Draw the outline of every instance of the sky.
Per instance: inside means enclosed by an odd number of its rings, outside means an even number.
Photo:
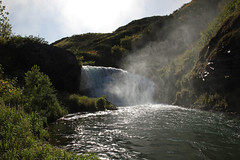
[[[12,30],[15,35],[29,36],[30,35],[38,36],[43,38],[50,43],[51,43],[64,37],[91,32],[98,33],[108,33],[112,32],[121,26],[125,25],[134,20],[146,17],[169,15],[184,4],[189,2],[192,0],[3,0],[3,5],[6,5],[6,10],[10,13],[8,17],[9,18],[9,22],[12,26]]]

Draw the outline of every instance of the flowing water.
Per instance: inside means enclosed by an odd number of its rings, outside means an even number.
[[[95,153],[102,159],[115,160],[113,159],[127,160],[131,159],[136,160],[201,160],[227,160],[240,159],[240,118],[224,114],[187,109],[175,106],[156,104],[139,105],[153,102],[154,89],[155,87],[152,81],[144,77],[130,73],[124,70],[108,67],[101,67],[83,66],[81,73],[81,91],[91,97],[96,97],[106,95],[109,100],[115,104],[125,105],[124,107],[120,107],[115,111],[108,111],[92,113],[78,113],[65,116],[49,127],[49,131],[51,136],[51,143],[77,153],[80,154],[88,152]]]
[[[80,113],[67,115],[50,126],[49,130],[51,134],[51,143],[68,150],[73,151],[79,154],[87,152],[96,153],[101,159],[140,160],[199,160],[229,160],[240,159],[240,118],[236,116],[231,116],[221,113],[217,113],[194,110],[173,106],[158,104],[152,105],[140,105],[120,107],[115,111],[108,111],[92,113]]]
[[[99,97],[104,95],[112,102],[116,105],[129,105],[140,104],[151,103],[153,102],[154,88],[155,88],[154,84],[150,79],[134,74],[128,72],[124,70],[110,67],[83,66],[81,71],[81,75],[80,90],[90,97]]]

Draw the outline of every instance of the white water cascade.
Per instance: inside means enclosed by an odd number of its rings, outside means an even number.
[[[128,72],[124,70],[110,67],[83,66],[81,72],[80,91],[91,97],[99,97],[104,95],[112,102],[117,105],[133,105],[140,104],[153,103],[154,90],[155,86],[153,82],[149,79],[142,76],[136,75]]]

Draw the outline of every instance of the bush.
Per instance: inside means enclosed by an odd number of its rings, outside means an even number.
[[[117,109],[116,106],[107,100],[106,96],[102,96],[102,97],[97,98],[95,103],[95,107],[99,110],[107,110],[105,109],[110,110],[116,110]]]
[[[1,76],[0,81],[0,96],[4,104],[8,105],[9,106],[18,108],[19,107],[24,107],[24,110],[29,113],[36,112],[41,116],[46,117],[49,121],[55,120],[60,117],[67,113],[67,111],[61,107],[51,83],[49,78],[46,74],[41,73],[39,67],[35,66],[33,67],[32,67],[31,71],[27,72],[26,75],[25,79],[26,83],[23,89],[19,87],[17,87],[17,80],[15,79],[11,79],[3,78],[3,76]],[[3,73],[2,68],[0,68],[0,72]]]
[[[17,36],[13,36],[7,41],[9,45],[13,45],[18,47],[21,46],[25,45],[26,44],[48,44],[47,40],[46,42],[44,38],[38,37],[31,35],[23,37],[19,35],[15,35]]]
[[[183,106],[188,107],[189,107],[193,104],[195,96],[194,98],[194,95],[191,90],[187,89],[182,89],[182,90],[176,93],[176,99],[174,103],[174,104]]]
[[[73,94],[69,96],[67,101],[69,102],[67,102],[70,112],[74,113],[73,112],[90,111],[95,111],[98,109],[95,106],[95,99],[93,98],[89,98],[85,96],[81,96],[76,94]]]
[[[68,95],[66,102],[68,109],[69,107],[69,112],[74,113],[74,112],[89,111],[93,111],[91,112],[97,111],[101,111],[106,109],[113,110],[117,109],[116,106],[115,106],[107,100],[105,96],[98,98],[90,98],[85,96],[81,96],[77,94],[73,94],[69,96]]]
[[[18,105],[22,105],[23,104],[22,95],[22,89],[17,87],[16,84],[16,80],[14,79],[1,79],[0,77],[0,96],[4,102],[6,104],[11,106],[18,107]]]
[[[29,121],[28,122],[28,117],[25,115],[23,111],[17,111],[16,109],[7,107],[6,107],[2,105],[0,107],[0,155],[0,159],[20,159],[20,154],[21,150],[24,151],[23,149],[27,148],[32,146],[34,140],[32,136],[31,129],[30,131],[31,125]]]
[[[33,159],[47,159],[45,160],[54,159],[64,159],[81,160],[85,160],[89,159],[93,160],[97,160],[98,158],[92,154],[88,154],[80,156],[67,152],[61,149],[55,148],[48,144],[44,144],[43,142],[36,138],[32,132],[33,127],[32,125],[33,115],[28,115],[22,110],[18,110],[14,108],[7,107],[3,105],[0,105],[0,159],[6,160],[11,159],[24,159],[28,160]],[[38,130],[43,132],[43,129],[39,129]],[[35,117],[37,121],[39,121],[37,117]],[[40,124],[40,128],[43,126]]]
[[[120,44],[125,48],[128,50],[131,50],[132,48],[132,37],[130,36],[125,36],[124,38],[120,39]]]
[[[122,58],[124,55],[124,54],[126,51],[123,47],[119,46],[116,46],[116,45],[112,47],[111,50],[111,55],[114,59],[118,60]]]
[[[224,97],[217,93],[212,94],[210,93],[204,93],[200,95],[198,99],[194,102],[195,105],[203,107],[205,109],[211,109],[223,111],[226,111],[228,108],[229,107],[225,97]]]
[[[67,113],[67,111],[61,107],[59,102],[56,96],[55,91],[50,80],[48,76],[43,73],[40,72],[40,68],[39,67],[35,65],[25,75],[25,86],[23,90],[23,93],[25,97],[26,102],[24,107],[26,111],[30,113],[33,112],[38,112],[43,116],[47,117],[48,121],[53,121]]]
[[[1,102],[0,104],[6,104],[10,106],[19,107],[17,106],[22,105],[22,89],[18,87],[17,86],[17,80],[15,79],[10,79],[4,78],[3,71],[3,69],[0,63],[0,96]]]
[[[0,64],[0,74],[1,72],[0,81],[0,159],[6,160],[11,159],[55,159],[75,159],[77,160],[98,159],[97,157],[91,154],[88,154],[80,156],[64,151],[64,150],[55,148],[48,144],[44,140],[49,136],[47,131],[44,128],[47,122],[47,118],[50,119],[54,116],[60,116],[64,110],[61,107],[58,102],[50,81],[48,77],[44,74],[39,71],[39,67],[35,66],[26,74],[26,86],[22,89],[18,87],[15,79],[7,79],[3,77],[3,70]],[[28,115],[24,110],[25,108],[29,113]],[[18,99],[16,99],[16,95],[19,95]]]
[[[37,113],[30,113],[29,116],[29,118],[28,118],[31,125],[31,131],[35,137],[36,136],[38,138],[44,140],[42,139],[46,139],[49,138],[49,134],[48,133],[44,128],[44,127],[47,123],[47,121],[46,117],[42,117]]]
[[[102,97],[98,98],[97,98],[95,103],[95,107],[99,110],[105,110],[106,106],[106,98]]]
[[[6,39],[10,38],[11,34],[12,34],[12,30],[11,30],[12,28],[10,24],[9,25],[9,20],[7,16],[10,14],[7,12],[5,12],[6,7],[2,5],[2,0],[0,0],[0,38]]]

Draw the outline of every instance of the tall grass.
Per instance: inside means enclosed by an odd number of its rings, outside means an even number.
[[[97,98],[90,98],[86,96],[82,96],[77,94],[71,94],[73,95],[69,95],[66,100],[66,104],[69,109],[70,112],[74,112],[89,111],[93,111],[91,112],[98,111],[102,111],[107,109],[112,110],[116,109],[116,107],[111,103],[107,100],[105,96]]]

